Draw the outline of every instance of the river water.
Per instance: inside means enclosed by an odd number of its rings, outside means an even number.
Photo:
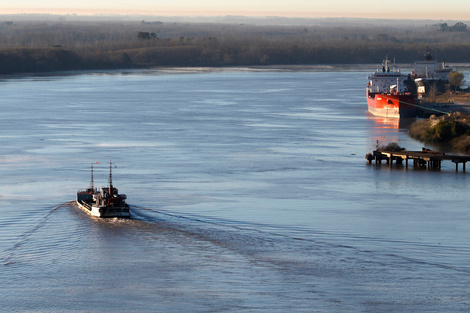
[[[367,74],[375,69],[237,69],[172,69],[97,73],[4,79],[0,81],[0,304],[5,312],[455,312],[468,312],[470,305],[470,245],[469,174],[456,170],[453,163],[444,163],[441,172],[368,165],[363,157],[379,143],[395,142],[409,150],[419,150],[423,145],[407,136],[408,122],[371,117],[366,110],[365,87]],[[132,220],[94,219],[77,209],[73,202],[77,190],[89,186],[91,164],[95,162],[94,185],[107,185],[109,160],[115,164],[112,183],[128,196]]]

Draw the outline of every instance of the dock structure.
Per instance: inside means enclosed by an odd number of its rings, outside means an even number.
[[[413,163],[413,167],[422,168],[441,170],[441,163],[444,161],[450,161],[455,163],[455,170],[458,171],[459,164],[462,163],[462,168],[465,173],[466,169],[466,162],[470,161],[470,156],[456,155],[450,155],[423,148],[422,151],[410,151],[402,150],[398,151],[382,150],[376,150],[366,155],[366,158],[371,165],[374,160],[375,165],[381,165],[384,160],[389,167],[391,167],[394,160],[396,164],[403,164],[403,160],[405,163],[405,168],[408,168],[410,159]]]

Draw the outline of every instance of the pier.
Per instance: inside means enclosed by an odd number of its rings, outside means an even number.
[[[390,168],[395,160],[395,164],[403,164],[405,161],[405,168],[408,168],[410,162],[412,162],[414,168],[422,168],[440,170],[443,161],[450,161],[455,163],[455,170],[458,171],[459,165],[461,162],[463,171],[466,172],[466,162],[470,161],[470,156],[454,155],[450,155],[423,148],[422,151],[408,151],[404,150],[398,151],[376,150],[366,155],[369,164],[375,163],[376,166],[381,165],[383,160]]]

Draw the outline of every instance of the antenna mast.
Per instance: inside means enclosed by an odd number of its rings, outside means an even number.
[[[90,189],[92,189],[93,191],[94,187],[93,172],[93,162],[91,165],[91,178]]]
[[[112,163],[110,160],[110,165],[109,180],[109,185],[112,190]]]

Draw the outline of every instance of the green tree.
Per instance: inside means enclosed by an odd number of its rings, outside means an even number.
[[[461,22],[457,23],[453,26],[451,27],[451,31],[461,32],[465,32],[467,31],[466,26],[467,28],[467,25]]]
[[[441,23],[443,24],[439,24],[440,28],[440,31],[444,31],[443,32],[448,30],[449,27],[447,23]]]
[[[151,38],[151,34],[148,32],[138,32],[137,34],[137,38],[140,40],[149,40]]]
[[[465,82],[464,78],[464,74],[458,71],[454,71],[456,72],[451,72],[449,75],[449,82],[454,86],[455,90],[460,89],[460,88]]]

